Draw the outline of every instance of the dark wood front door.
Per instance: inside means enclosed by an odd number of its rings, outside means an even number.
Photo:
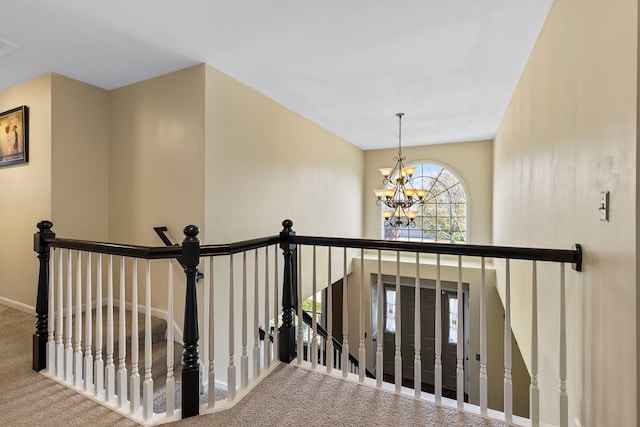
[[[395,331],[393,325],[393,318],[399,311],[394,305],[400,302],[402,373],[403,384],[413,387],[414,375],[415,347],[415,287],[401,286],[400,299],[396,294],[395,286],[386,286],[384,294],[383,343],[384,348],[383,367],[385,380],[393,382],[395,370]],[[427,288],[420,288],[420,332],[422,375],[422,391],[433,392],[434,380],[435,350],[435,308],[436,294],[435,289]],[[449,341],[450,323],[449,300],[456,297],[456,293],[451,291],[443,291],[440,296],[441,300],[442,357],[443,369],[442,381],[443,387],[443,395],[455,397],[456,383],[457,343]]]

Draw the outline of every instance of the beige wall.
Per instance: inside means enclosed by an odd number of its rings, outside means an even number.
[[[53,73],[52,78],[51,136],[52,143],[51,164],[52,193],[51,198],[51,218],[54,224],[54,231],[61,236],[89,240],[106,241],[108,237],[108,181],[109,103],[108,92],[97,88]]]
[[[581,422],[583,426],[637,426],[636,317],[636,241],[637,65],[638,9],[635,0],[595,1],[556,0],[552,8],[495,138],[493,243],[500,245],[546,246],[568,249],[573,242],[583,243],[585,252],[584,273],[567,272],[568,373],[569,419]],[[558,423],[558,362],[559,323],[558,316],[559,276],[557,266],[540,268],[541,392],[543,421]],[[518,341],[525,345],[530,342],[530,267],[514,267],[514,327]],[[599,192],[610,190],[610,222],[599,221]]]
[[[344,237],[360,237],[362,232],[362,179],[364,168],[364,154],[360,149],[215,69],[207,65],[206,134],[206,209],[207,241],[221,243],[275,234],[282,229],[281,223],[286,217],[293,220],[295,229],[299,234]]]
[[[114,90],[110,94],[109,191],[109,231],[111,241],[147,245],[162,245],[153,230],[154,226],[167,226],[175,241],[183,241],[182,229],[190,223],[204,228],[204,66],[196,66]]]
[[[421,162],[436,162],[451,169],[462,179],[468,191],[468,242],[475,244],[491,244],[492,193],[493,153],[492,141],[477,141],[403,148],[403,155],[407,158],[406,163]],[[376,204],[376,198],[372,190],[382,187],[382,179],[378,168],[394,166],[392,158],[397,157],[397,149],[385,149],[365,151],[365,177],[363,197],[364,211],[364,238],[380,239],[381,227],[381,220],[380,209]]]
[[[59,236],[101,240],[107,240],[107,156],[108,124],[107,93],[94,87],[54,74],[48,74],[0,93],[0,110],[4,111],[20,105],[27,105],[29,109],[29,163],[0,168],[0,185],[3,189],[3,202],[0,206],[0,238],[3,243],[0,249],[0,298],[8,303],[30,311],[35,304],[37,277],[37,261],[33,249],[32,236],[39,220],[48,219],[54,222],[54,230]]]
[[[2,200],[0,204],[0,278],[0,302],[21,304],[26,308],[35,306],[38,266],[36,255],[33,251],[33,233],[37,231],[36,223],[41,220],[51,218],[51,191],[52,185],[51,174],[52,170],[51,161],[51,95],[52,75],[48,74],[0,93],[0,111],[6,111],[22,105],[29,106],[29,163],[0,168],[0,188],[2,188]]]

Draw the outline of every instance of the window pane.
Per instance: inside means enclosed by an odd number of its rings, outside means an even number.
[[[449,303],[449,333],[448,342],[451,344],[457,344],[458,325],[457,321],[458,313],[458,301],[456,297],[449,297],[448,301]]]
[[[384,226],[382,235],[385,240],[397,240],[427,242],[466,243],[467,197],[461,182],[453,172],[439,165],[424,163],[406,165],[417,167],[410,184],[413,188],[427,189],[428,193],[422,206],[412,226],[406,227]]]
[[[391,333],[395,333],[396,329],[395,321],[396,319],[396,294],[395,290],[386,290],[386,311],[385,332]]]

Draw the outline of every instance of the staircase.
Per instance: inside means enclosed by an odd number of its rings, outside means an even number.
[[[153,380],[153,413],[161,413],[166,411],[166,382],[168,373],[167,358],[168,347],[166,338],[168,325],[165,319],[151,315],[152,368],[151,373]],[[175,383],[174,390],[174,409],[181,409],[181,381],[183,344],[174,341],[172,346],[173,356],[173,376]],[[131,355],[134,338],[132,334],[132,311],[125,308],[125,356],[124,365],[126,369],[128,381],[128,391],[132,386],[130,379],[133,367]],[[118,381],[118,373],[121,368],[119,359],[120,343],[118,331],[120,330],[120,307],[113,307],[113,329],[114,333],[113,348],[113,362],[116,374],[116,390],[119,390]],[[144,380],[144,345],[146,331],[144,313],[138,313],[137,339],[139,358],[138,369],[142,384]],[[108,321],[107,306],[102,306],[102,358],[106,367],[107,361],[107,343]],[[227,391],[216,387],[216,400],[221,400],[227,397]],[[92,323],[96,325],[96,309],[92,309],[91,313]],[[96,361],[96,350],[95,345],[91,350],[91,358]],[[207,403],[207,393],[201,393],[201,403]],[[82,325],[86,325],[86,311],[81,318]],[[76,321],[76,316],[72,315],[70,324],[74,325]],[[142,394],[142,386],[140,386],[140,394]],[[96,334],[95,328],[92,332]]]
[[[151,316],[152,367],[151,373],[153,380],[153,406],[154,412],[164,412],[166,408],[166,383],[168,370],[167,365],[167,321],[158,317]],[[174,379],[180,378],[182,367],[181,359],[182,355],[182,343],[173,342],[173,373]],[[138,333],[137,339],[140,359],[144,361],[145,323],[144,314],[138,314]],[[133,339],[131,329],[132,314],[131,310],[125,310],[126,320],[126,352],[130,354]],[[119,368],[119,340],[115,337],[114,346],[114,362],[117,372]],[[119,309],[114,309],[114,331],[119,331]],[[131,359],[128,355],[125,360],[127,372],[132,373]],[[180,404],[179,393],[176,391],[175,408],[178,409]],[[144,373],[140,367],[141,377],[141,383],[144,379]],[[103,313],[103,325],[106,325],[106,315]],[[176,390],[179,386],[177,380]],[[106,335],[106,326],[104,330]]]

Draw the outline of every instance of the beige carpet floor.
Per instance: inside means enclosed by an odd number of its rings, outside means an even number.
[[[334,378],[291,365],[279,367],[231,409],[224,411],[192,418],[165,425],[176,426],[440,426],[498,427],[504,424],[421,401]],[[0,426],[131,426],[135,423],[33,371],[31,367],[31,338],[34,328],[34,317],[10,308],[0,305]]]
[[[0,305],[0,426],[97,426],[133,426],[137,424],[88,399],[32,370],[32,335],[35,328],[35,317],[19,311]]]
[[[292,365],[282,365],[277,368],[232,409],[189,419],[167,425],[174,426],[284,426],[434,426],[498,427],[506,424],[475,416],[433,404],[332,377]]]

